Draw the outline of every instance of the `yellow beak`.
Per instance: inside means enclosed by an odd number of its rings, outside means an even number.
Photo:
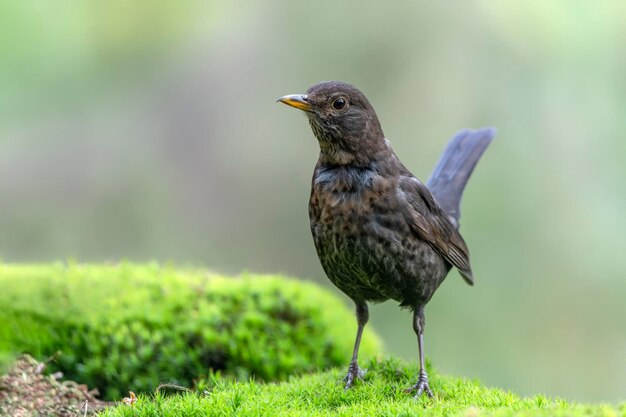
[[[304,111],[311,111],[311,106],[307,99],[307,95],[297,94],[293,94],[291,95],[287,95],[282,97],[277,100],[278,101],[293,107],[300,109]]]

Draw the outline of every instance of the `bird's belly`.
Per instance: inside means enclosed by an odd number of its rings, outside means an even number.
[[[324,208],[317,217],[311,216],[311,227],[318,254],[322,265],[330,280],[340,289],[355,301],[381,301],[392,298],[404,305],[415,305],[427,302],[447,274],[450,267],[432,248],[429,244],[417,238],[399,216],[394,216],[394,212],[384,213],[377,213],[371,210],[358,211],[351,208],[334,206]]]

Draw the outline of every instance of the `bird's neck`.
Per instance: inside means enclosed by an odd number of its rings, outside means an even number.
[[[330,146],[324,146],[320,148],[319,163],[325,166],[357,166],[364,167],[369,165],[370,161],[362,155],[359,154],[350,150],[345,150],[338,146],[328,145]]]
[[[320,152],[318,162],[319,166],[348,166],[362,168],[368,168],[382,164],[393,164],[397,159],[389,143],[386,139],[380,139],[374,143],[362,144],[355,149],[328,142],[324,143],[320,142]]]

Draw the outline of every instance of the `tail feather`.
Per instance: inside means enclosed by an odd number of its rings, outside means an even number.
[[[451,139],[428,181],[427,186],[437,201],[439,205],[448,215],[458,229],[460,214],[460,201],[467,182],[478,161],[494,137],[496,132],[495,128],[484,128],[476,130],[465,129],[459,132]]]

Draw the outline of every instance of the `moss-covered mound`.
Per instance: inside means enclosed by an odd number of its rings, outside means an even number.
[[[0,264],[0,360],[6,361],[9,354],[27,352],[40,360],[61,352],[49,368],[62,371],[66,378],[98,388],[105,398],[116,399],[128,391],[152,391],[160,382],[171,382],[185,386],[193,386],[195,380],[212,370],[244,380],[251,376],[260,380],[281,380],[291,375],[348,363],[352,348],[352,336],[356,328],[354,315],[337,297],[315,285],[273,276],[242,275],[236,278],[228,278],[201,271],[182,271],[156,265],[68,265],[60,264],[28,266]],[[371,333],[365,335],[361,351],[366,356],[379,350],[377,338]]]
[[[481,416],[509,417],[514,416],[564,417],[601,416],[611,417],[626,416],[626,404],[619,407],[604,405],[580,405],[539,395],[525,398],[499,389],[487,388],[474,381],[442,376],[430,369],[431,387],[436,395],[432,398],[422,397],[416,400],[403,389],[414,383],[418,371],[413,365],[408,366],[397,360],[371,361],[365,380],[346,392],[341,381],[346,369],[341,368],[321,373],[303,376],[278,384],[266,384],[255,382],[227,382],[219,383],[209,390],[165,397],[162,393],[140,396],[137,402],[131,406],[122,404],[104,411],[101,417],[144,417],[161,416],[194,417],[239,415],[244,416],[415,416],[423,417],[458,416],[470,417]]]

